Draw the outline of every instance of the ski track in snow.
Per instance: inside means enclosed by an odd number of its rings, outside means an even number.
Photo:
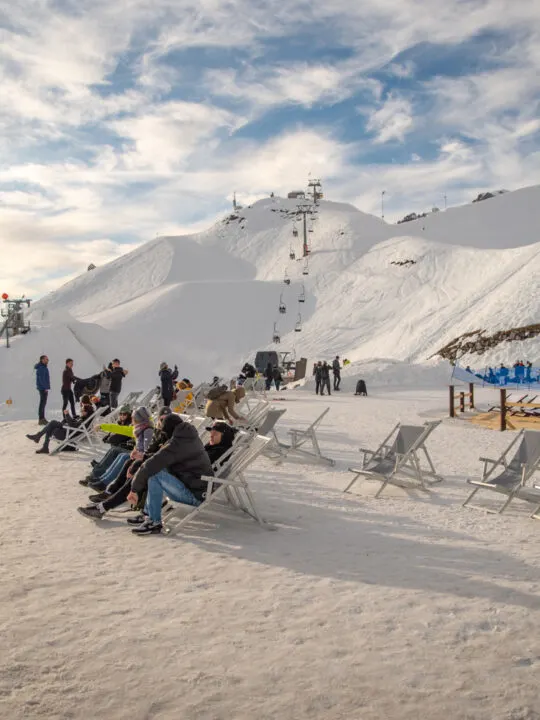
[[[76,482],[87,472],[87,463],[80,458],[35,456],[35,446],[23,436],[36,426],[29,422],[1,423],[4,515],[0,531],[2,578],[0,585],[0,717],[8,719],[89,720],[158,720],[329,720],[350,718],[398,720],[536,720],[539,716],[538,671],[540,667],[540,564],[539,525],[527,517],[527,508],[516,502],[503,517],[460,508],[468,490],[464,478],[480,471],[479,455],[497,456],[510,440],[509,436],[447,419],[432,435],[429,445],[436,467],[446,478],[428,497],[409,498],[396,489],[375,501],[373,483],[365,482],[350,496],[341,492],[351,477],[345,468],[360,461],[358,446],[375,447],[399,419],[415,423],[443,416],[447,399],[444,390],[398,391],[376,391],[366,399],[347,395],[318,398],[305,392],[291,393],[278,404],[288,409],[277,432],[284,439],[287,428],[306,426],[326,405],[332,408],[319,433],[322,451],[338,460],[335,468],[258,461],[249,476],[261,512],[278,527],[275,532],[264,531],[248,518],[204,516],[176,537],[133,537],[122,518],[93,523],[75,513],[89,493]],[[492,395],[480,391],[478,402],[488,404]]]

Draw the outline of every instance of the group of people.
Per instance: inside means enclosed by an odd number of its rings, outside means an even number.
[[[143,535],[159,533],[162,529],[162,508],[165,495],[172,500],[196,507],[204,500],[208,485],[203,478],[214,475],[214,466],[232,446],[237,430],[222,419],[215,420],[206,429],[210,432],[209,442],[204,446],[195,428],[186,422],[167,405],[163,405],[153,420],[150,409],[141,406],[133,410],[128,406],[120,407],[117,421],[112,424],[102,424],[101,428],[106,434],[102,440],[110,446],[99,460],[92,461],[90,472],[78,482],[92,491],[87,504],[77,508],[83,516],[97,520],[127,501],[140,512],[128,519],[134,533]],[[79,413],[71,418],[67,412],[63,421],[50,421],[39,433],[26,435],[29,440],[38,443],[45,437],[44,445],[36,452],[47,455],[51,438],[64,439],[67,425],[75,427],[93,414],[95,407],[88,396],[82,396]],[[230,393],[234,395],[233,403],[237,402],[235,393],[222,386],[217,388],[217,396],[208,397],[207,417],[230,414],[229,397],[222,401],[223,395]],[[233,408],[233,417],[240,418]],[[220,485],[213,483],[213,489]]]
[[[474,374],[486,382],[493,384],[506,385],[510,383],[521,384],[527,384],[540,381],[540,373],[536,370],[536,376],[533,375],[534,370],[532,362],[519,360],[512,365],[513,374],[509,367],[502,362],[498,368],[489,367],[486,374],[476,373],[467,365],[466,370]]]
[[[89,395],[91,403],[97,406],[114,408],[118,408],[118,401],[122,388],[122,382],[129,370],[122,368],[119,358],[115,358],[97,374],[87,379],[76,377],[74,370],[74,362],[73,358],[67,358],[62,374],[61,384],[62,412],[66,416],[69,405],[72,420],[77,419],[76,405],[85,395]],[[36,387],[39,395],[38,416],[39,425],[47,426],[46,408],[51,387],[48,355],[40,355],[39,361],[34,367],[36,374]]]
[[[340,391],[341,377],[341,366],[339,356],[336,356],[331,365],[326,361],[319,361],[314,364],[312,373],[315,380],[316,394],[324,395],[326,389],[329,396],[331,394],[330,374],[332,371],[333,377],[333,391]]]

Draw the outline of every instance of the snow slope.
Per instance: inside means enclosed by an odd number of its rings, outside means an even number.
[[[234,373],[243,359],[252,358],[255,350],[270,346],[274,323],[282,337],[281,348],[312,359],[342,355],[356,361],[379,359],[421,363],[462,332],[480,329],[505,329],[538,322],[540,262],[539,230],[540,186],[430,216],[424,232],[416,222],[393,227],[348,205],[323,201],[309,220],[310,259],[302,259],[302,228],[296,215],[297,201],[277,198],[262,200],[196,235],[155,239],[110,264],[84,274],[36,303],[31,316],[36,332],[15,341],[9,353],[0,353],[0,403],[10,394],[18,407],[28,407],[35,402],[31,369],[39,354],[46,352],[51,357],[55,390],[65,357],[72,356],[87,375],[115,355],[130,369],[129,385],[146,388],[156,382],[159,362],[178,363],[181,374],[196,381],[216,373]],[[482,358],[482,364],[524,357],[537,362],[540,348],[538,339],[524,343],[500,345]],[[278,313],[280,298],[288,306],[285,316]],[[75,339],[71,329],[79,322]],[[292,236],[295,225],[300,236]]]

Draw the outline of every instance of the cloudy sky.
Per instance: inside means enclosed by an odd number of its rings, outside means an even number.
[[[379,214],[381,191],[386,190],[387,219],[394,221],[406,213],[443,205],[467,202],[480,191],[539,183],[540,163],[540,0],[212,0],[0,0],[0,290],[39,295],[84,269],[89,262],[102,263],[157,235],[203,229],[228,208],[234,189],[244,202],[305,185],[308,173],[323,178],[327,198],[355,203],[362,210]]]

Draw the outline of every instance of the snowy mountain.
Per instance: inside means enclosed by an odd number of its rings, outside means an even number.
[[[302,257],[303,224],[295,200],[268,198],[228,216],[207,231],[196,235],[158,238],[107,265],[84,274],[34,304],[31,319],[36,332],[15,341],[11,350],[0,352],[0,402],[8,393],[22,399],[33,393],[31,367],[41,352],[49,353],[53,373],[60,374],[65,356],[74,356],[79,376],[89,375],[115,355],[130,369],[130,383],[146,388],[157,379],[157,367],[162,360],[178,364],[182,375],[197,380],[219,372],[230,374],[256,350],[270,346],[275,325],[281,336],[280,348],[313,359],[339,354],[357,362],[381,358],[391,361],[424,362],[460,334],[476,330],[506,330],[538,322],[540,259],[540,187],[533,187],[394,227],[349,205],[324,201],[307,216],[308,260]],[[474,361],[478,365],[520,357],[538,359],[540,340],[534,337],[521,343],[503,343]],[[280,301],[287,307],[285,315],[278,312]]]

